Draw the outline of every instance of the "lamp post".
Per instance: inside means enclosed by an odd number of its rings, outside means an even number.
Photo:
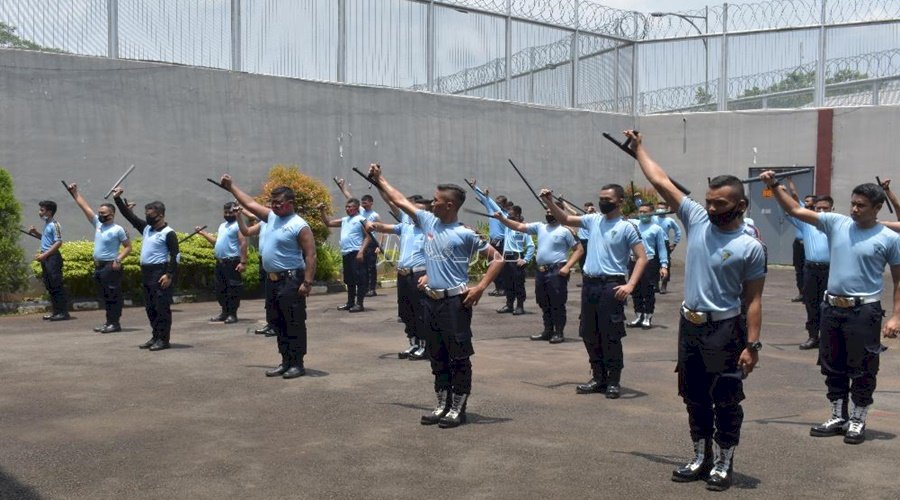
[[[671,16],[681,18],[695,28],[702,37],[701,39],[704,45],[705,53],[705,83],[704,88],[707,99],[710,95],[709,90],[709,50],[707,37],[708,33],[709,6],[704,8],[704,16],[696,15],[684,14],[673,12],[650,12],[651,17],[662,17]],[[704,22],[704,30],[701,31],[697,24],[691,19],[702,19]]]

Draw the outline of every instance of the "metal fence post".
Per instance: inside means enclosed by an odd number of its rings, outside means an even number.
[[[717,111],[727,111],[728,107],[728,39],[727,35],[728,27],[728,3],[723,3],[722,32],[720,52],[720,67],[719,90]]]
[[[107,0],[108,33],[108,45],[107,56],[110,58],[119,58],[118,35],[118,0]]]
[[[242,71],[241,48],[241,0],[231,0],[231,67],[232,71]]]
[[[826,77],[825,72],[826,64],[826,43],[827,39],[826,24],[826,14],[827,0],[821,0],[821,14],[819,31],[818,36],[818,57],[816,67],[815,85],[814,94],[814,106],[818,108],[824,106],[825,100],[825,91]]]
[[[580,25],[579,10],[579,1],[575,0],[574,7],[575,23],[575,29],[572,34],[571,41],[571,48],[570,52],[572,62],[570,88],[570,108],[577,108],[577,83],[580,47],[579,46],[579,29]]]
[[[347,38],[346,5],[346,0],[338,0],[338,39],[337,62],[337,81],[342,83],[346,82],[347,56]]]
[[[620,112],[621,108],[620,97],[620,81],[619,77],[620,69],[619,56],[620,58],[619,49],[619,45],[617,41],[614,50],[615,57],[614,66],[614,112]]]
[[[427,32],[426,36],[427,44],[426,52],[427,82],[427,88],[429,92],[434,92],[434,62],[435,56],[434,33],[434,0],[430,0],[427,10],[427,24],[426,28]]]
[[[632,97],[631,116],[639,116],[639,105],[638,107],[639,91],[638,72],[639,66],[639,44],[637,40],[633,40],[632,45],[633,54],[632,61],[632,72],[631,91]],[[635,36],[638,32],[638,13],[634,12],[634,30]]]
[[[506,5],[507,8],[505,22],[505,57],[505,100],[511,100],[511,69],[512,47],[512,31],[511,8],[511,4],[512,0],[507,0]]]

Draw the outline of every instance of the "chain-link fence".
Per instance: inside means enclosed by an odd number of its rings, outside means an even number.
[[[169,62],[281,76],[400,88],[628,114],[819,106],[900,104],[900,0],[770,0],[752,3],[712,5],[702,10],[645,13],[615,9],[584,0],[0,0],[0,46],[61,51],[77,54]]]

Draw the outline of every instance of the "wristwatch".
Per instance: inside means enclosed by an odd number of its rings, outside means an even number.
[[[749,342],[746,344],[746,348],[752,351],[759,352],[762,348],[763,344],[758,341],[754,341],[756,342]]]

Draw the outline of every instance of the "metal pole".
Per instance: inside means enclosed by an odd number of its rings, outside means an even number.
[[[108,29],[108,58],[119,58],[118,41],[118,0],[108,0],[107,3]]]
[[[512,47],[512,35],[511,0],[507,0],[507,15],[505,21],[505,81],[505,100],[511,100],[511,69]]]
[[[639,93],[638,70],[638,63],[639,59],[638,52],[639,43],[635,40],[632,44],[633,55],[632,60],[632,73],[631,90],[632,98],[631,115],[637,118],[639,109],[638,104]],[[635,11],[634,20],[634,33],[638,34],[638,19],[637,14]]]
[[[619,75],[620,71],[619,56],[619,46],[617,42],[614,51],[615,55],[614,68],[614,95],[615,111],[618,112],[620,111],[620,104],[619,100],[620,96],[620,86]]]
[[[821,13],[818,44],[818,55],[816,67],[816,71],[814,97],[814,107],[824,107],[825,97],[825,89],[826,77],[825,73],[826,61],[826,43],[827,39],[826,26],[826,16],[827,0],[821,0]]]
[[[430,0],[427,10],[427,24],[426,28],[427,32],[427,50],[426,59],[427,71],[427,87],[429,92],[434,92],[434,65],[435,55],[434,32],[434,0]]]
[[[346,9],[346,0],[338,0],[338,36],[337,71],[337,82],[346,82],[347,36]]]
[[[580,24],[579,13],[579,1],[575,0],[574,6],[575,12],[575,30],[572,35],[571,40],[571,51],[570,51],[572,63],[571,71],[570,92],[570,108],[577,108],[577,87],[578,65],[580,49],[579,44],[579,28]]]
[[[728,107],[727,98],[728,100],[728,72],[727,68],[728,62],[728,40],[727,36],[728,26],[728,3],[724,3],[723,8],[722,33],[720,55],[720,69],[719,88],[718,111],[726,111]]]
[[[530,71],[529,79],[528,100],[527,102],[532,103],[534,102],[534,79],[535,51],[535,47],[531,46],[530,49],[530,63],[529,67]]]
[[[705,23],[704,31],[706,36],[703,38],[703,42],[705,51],[705,94],[707,99],[711,98],[710,97],[709,92],[709,50],[708,39],[709,29],[708,25],[709,15],[709,6],[706,6],[705,9],[704,19]]]
[[[231,68],[234,71],[241,71],[242,67],[241,54],[241,0],[231,0],[231,51],[232,55]]]

